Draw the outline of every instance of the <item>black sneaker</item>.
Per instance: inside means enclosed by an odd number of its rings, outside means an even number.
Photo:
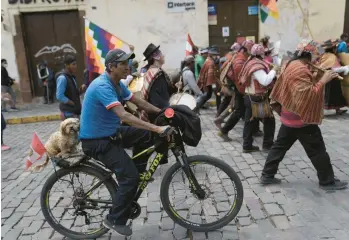
[[[260,183],[264,185],[273,184],[279,184],[281,183],[281,179],[280,179],[273,177],[269,177],[261,176],[260,179]]]
[[[111,221],[106,218],[105,218],[103,222],[103,225],[107,228],[113,230],[118,234],[122,236],[131,236],[132,234],[132,229],[129,227],[125,225],[117,225],[115,224]]]
[[[338,180],[340,179],[335,179],[335,181],[331,184],[323,185],[319,185],[320,188],[327,191],[336,190],[342,190],[347,188],[348,182],[342,181]]]
[[[260,151],[260,150],[258,146],[252,146],[252,148],[247,149],[243,149],[243,153],[248,153]]]
[[[263,151],[266,152],[271,151],[269,150],[273,147],[271,146],[263,146]]]

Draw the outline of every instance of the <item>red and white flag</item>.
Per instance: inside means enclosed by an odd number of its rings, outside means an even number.
[[[187,36],[186,46],[185,55],[188,56],[190,55],[194,55],[194,47],[195,45],[193,43],[191,38],[189,34]]]
[[[26,159],[26,170],[27,170],[36,162],[42,158],[46,151],[46,150],[43,144],[40,139],[34,131],[34,133],[30,148],[30,152],[27,158]]]

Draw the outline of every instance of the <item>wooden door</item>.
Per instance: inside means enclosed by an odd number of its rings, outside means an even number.
[[[344,26],[343,33],[348,33],[349,35],[349,1],[347,0],[345,4],[345,11]]]
[[[209,4],[215,4],[217,13],[217,25],[209,25],[209,40],[210,46],[217,45],[220,49],[222,55],[229,50],[230,46],[236,41],[238,37],[244,38],[248,36],[253,36],[257,42],[258,40],[258,28],[259,24],[258,15],[249,15],[249,7],[258,6],[258,0],[209,0]],[[223,27],[229,27],[229,37],[223,37]]]
[[[32,87],[32,91],[35,96],[42,96],[44,92],[44,88],[40,85],[37,72],[37,64],[43,61],[47,62],[49,67],[56,73],[62,70],[64,66],[63,60],[65,54],[72,54],[77,57],[78,71],[76,74],[77,80],[79,87],[82,83],[82,78],[85,65],[84,61],[85,57],[83,50],[81,38],[80,23],[78,11],[60,11],[56,12],[51,12],[29,13],[24,14],[22,20],[25,32],[25,43],[27,56],[29,65],[29,69]]]

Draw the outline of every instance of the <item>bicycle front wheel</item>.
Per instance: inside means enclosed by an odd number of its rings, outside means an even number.
[[[103,226],[102,222],[111,208],[116,195],[116,187],[112,180],[108,179],[101,183],[101,181],[105,176],[99,171],[90,167],[84,166],[79,166],[71,169],[61,169],[51,175],[47,180],[43,187],[41,194],[41,209],[46,220],[52,228],[64,236],[73,239],[94,239],[106,234],[109,230]],[[102,184],[90,193],[86,199],[82,197],[94,186],[99,183]]]
[[[236,217],[243,203],[243,187],[240,179],[234,170],[227,164],[223,161],[209,156],[198,155],[187,157],[188,164],[195,176],[201,188],[205,191],[205,195],[204,199],[199,199],[191,188],[187,177],[179,162],[173,165],[166,173],[162,181],[160,195],[163,207],[170,218],[176,223],[187,229],[199,232],[206,232],[216,230],[226,225]],[[204,171],[208,168],[208,172]]]

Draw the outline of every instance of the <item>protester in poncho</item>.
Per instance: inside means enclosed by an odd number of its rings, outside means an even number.
[[[281,105],[281,126],[279,130],[278,137],[268,155],[261,177],[261,183],[265,184],[280,183],[280,179],[275,178],[279,164],[282,160],[287,152],[297,140],[299,140],[316,169],[320,187],[327,190],[336,190],[345,188],[348,184],[335,179],[329,155],[326,151],[325,144],[319,126],[323,118],[324,85],[331,80],[336,78],[338,74],[331,71],[326,71],[320,80],[316,83],[310,70],[308,64],[312,58],[312,53],[316,51],[315,43],[304,40],[298,46],[293,58],[285,67],[277,81],[271,93],[270,97]]]
[[[216,50],[210,48],[209,53],[209,54],[200,72],[198,80],[198,86],[203,93],[203,95],[197,99],[197,106],[194,110],[194,111],[199,112],[200,108],[211,98],[213,91],[213,85],[217,83],[216,78],[216,67],[215,60],[219,54]]]
[[[334,79],[325,85],[325,109],[332,109],[336,110],[336,114],[342,114],[348,111],[339,109],[347,105],[342,92],[341,83],[339,79]],[[348,66],[344,67],[341,67],[340,63],[337,57],[334,52],[336,47],[336,41],[328,40],[321,45],[325,49],[325,53],[321,55],[320,59],[318,61],[318,66],[324,69],[331,69],[337,73],[341,73],[348,74],[349,70],[348,71]]]
[[[238,83],[238,77],[242,68],[242,67],[248,58],[249,54],[250,56],[251,49],[253,45],[253,41],[248,40],[243,42],[240,48],[232,60],[230,65],[226,72],[222,72],[221,77],[227,79],[226,81],[230,83],[234,92],[233,104],[235,105],[234,112],[231,106],[230,106],[214,121],[217,127],[221,130],[218,134],[221,137],[226,141],[231,141],[232,139],[228,137],[228,131],[232,130],[242,116],[244,116],[245,110],[243,98],[244,90]],[[221,124],[225,117],[231,113],[232,112],[231,116],[228,119],[226,123],[222,129]]]
[[[144,100],[157,107],[160,109],[162,109],[169,106],[169,100],[171,95],[177,91],[175,84],[171,82],[169,75],[161,68],[165,62],[165,57],[159,49],[160,46],[156,47],[152,42],[146,49],[143,54],[148,63],[146,67],[147,71],[144,76],[144,82],[142,90],[142,96]],[[141,119],[144,121],[148,121],[153,122],[157,116],[153,114],[148,115],[145,111],[141,111]]]
[[[264,47],[259,44],[255,44],[251,50],[251,56],[244,65],[239,76],[239,83],[245,87],[245,94],[244,101],[246,109],[245,112],[245,119],[243,135],[243,152],[248,152],[259,151],[259,146],[253,146],[253,129],[258,123],[259,119],[253,118],[252,115],[252,105],[251,101],[256,102],[262,102],[268,98],[268,88],[270,88],[276,75],[275,70],[269,70],[269,65],[262,60],[264,56]],[[269,150],[273,143],[275,128],[275,120],[273,116],[264,118],[263,117],[264,129],[263,150]]]
[[[221,112],[225,112],[225,114],[220,117],[216,125],[221,123],[229,114],[230,113],[227,108],[232,108],[232,104],[234,103],[234,86],[231,80],[230,80],[226,77],[227,73],[231,67],[232,61],[236,53],[240,50],[241,46],[240,44],[236,43],[235,43],[231,46],[231,50],[224,58],[224,62],[221,67],[220,70],[220,81],[222,84],[222,92],[224,96],[224,98],[219,107],[217,111],[216,118],[217,119],[223,113]]]
[[[208,56],[208,50],[206,47],[205,49],[201,49],[198,54],[195,55],[195,78],[197,81],[201,70]]]

